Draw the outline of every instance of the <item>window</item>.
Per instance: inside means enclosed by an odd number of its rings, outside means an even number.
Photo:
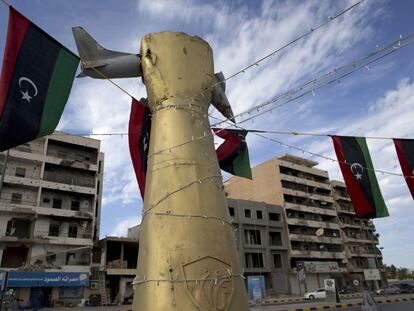
[[[56,254],[54,254],[51,252],[47,252],[46,260],[48,264],[52,264],[51,265],[55,263],[56,259]]]
[[[64,298],[79,299],[84,297],[84,287],[78,286],[80,287],[59,287],[59,298]]]
[[[263,258],[263,254],[261,253],[245,253],[245,257],[246,265],[247,268],[263,268],[264,266]]]
[[[66,260],[65,264],[68,265],[73,264],[75,261],[75,253],[67,253],[66,256]]]
[[[246,219],[247,218],[251,218],[251,210],[250,209],[246,209],[244,210],[245,214]]]
[[[43,203],[48,204],[50,203],[50,198],[43,198]]]
[[[22,200],[22,194],[20,193],[12,193],[11,199],[11,203],[18,204],[20,204]]]
[[[60,229],[60,225],[57,223],[51,223],[49,227],[49,236],[59,236]]]
[[[18,177],[25,177],[26,173],[26,169],[25,168],[17,167],[16,166],[15,176]]]
[[[275,246],[282,246],[282,243],[281,232],[271,232],[270,230],[269,235],[269,241],[270,245]]]
[[[53,206],[51,207],[58,209],[60,209],[62,206],[62,201],[63,200],[54,198],[53,201]]]
[[[235,211],[233,207],[229,207],[228,210],[229,208],[229,212],[230,216],[235,216]]]
[[[69,230],[68,237],[72,238],[76,238],[77,237],[78,229],[78,225],[76,224],[70,224],[69,226]]]
[[[245,242],[246,244],[255,245],[261,245],[261,235],[260,230],[251,230],[245,229]]]
[[[78,211],[79,211],[80,207],[80,201],[76,200],[72,200],[71,205],[71,210]]]
[[[276,213],[271,213],[270,211],[269,216],[269,220],[272,221],[280,221],[280,214]]]
[[[262,219],[263,218],[262,215],[262,211],[258,211],[260,210],[256,211],[256,215],[257,219]]]
[[[274,268],[277,269],[281,269],[282,267],[282,262],[281,255],[279,254],[273,254],[273,258]]]

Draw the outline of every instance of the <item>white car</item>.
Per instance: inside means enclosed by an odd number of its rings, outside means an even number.
[[[322,299],[326,298],[326,292],[324,288],[320,288],[312,292],[305,293],[304,296],[305,299],[313,300],[314,299]]]

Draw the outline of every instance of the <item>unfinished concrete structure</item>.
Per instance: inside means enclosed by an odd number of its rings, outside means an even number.
[[[123,303],[125,298],[132,297],[133,293],[133,288],[132,283],[136,273],[138,252],[139,244],[137,239],[122,237],[106,237],[100,241],[101,256],[100,269],[105,275],[105,285],[107,298],[107,302],[116,304]],[[101,286],[98,282],[95,286]]]
[[[233,224],[237,248],[243,268],[244,276],[255,275],[263,275],[265,279],[266,292],[270,295],[289,294],[290,290],[288,277],[289,267],[287,252],[288,248],[287,229],[282,207],[261,202],[241,200],[228,199],[229,213]]]
[[[375,227],[369,220],[357,218],[354,211],[353,207],[344,183],[336,180],[331,182],[336,209],[339,217],[339,223],[345,250],[347,270],[346,281],[347,285],[353,285],[355,280],[358,280],[357,284],[362,287],[366,285],[368,286],[373,285],[365,281],[363,271],[365,269],[371,269],[380,268],[385,277],[385,268],[383,267],[381,251],[376,247],[379,243],[378,237],[375,231]]]
[[[0,156],[0,173],[4,173],[0,196],[0,266],[1,270],[38,271],[44,273],[69,272],[85,273],[89,277],[91,263],[92,247],[99,241],[99,228],[104,160],[104,155],[100,151],[100,141],[93,139],[56,132],[52,135],[44,137],[11,149],[8,155],[4,151]],[[53,300],[63,299],[65,295],[58,287],[49,288],[45,287],[43,296]],[[26,287],[20,288],[20,297],[27,303],[31,295],[29,282]],[[79,298],[88,295],[83,288],[79,293]]]
[[[348,272],[347,266],[348,260],[341,234],[341,226],[344,226],[340,222],[327,171],[316,168],[317,162],[288,154],[284,154],[258,165],[252,169],[253,180],[236,177],[230,178],[225,184],[225,189],[229,198],[259,201],[276,205],[283,206],[284,216],[286,218],[289,244],[289,281],[291,293],[298,294],[303,291],[316,289],[323,286],[323,280],[327,278],[335,278],[338,286],[346,285],[345,276]],[[297,270],[297,265],[305,265],[306,278],[303,284],[299,285]]]

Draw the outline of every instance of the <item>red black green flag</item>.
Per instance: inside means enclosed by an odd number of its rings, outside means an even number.
[[[144,199],[148,154],[150,137],[151,121],[151,114],[149,108],[146,107],[140,102],[135,99],[132,100],[129,124],[129,147],[132,160],[141,195]]]
[[[348,192],[352,202],[357,217],[364,218],[376,218],[389,216],[385,203],[380,190],[366,142],[364,137],[332,136],[334,147]]]
[[[414,140],[410,139],[393,139],[396,150],[399,160],[402,171],[411,194],[414,200]]]
[[[39,137],[52,133],[56,127],[62,114],[71,89],[74,77],[79,61],[78,57],[33,23],[10,6],[7,37],[6,42],[0,82],[0,151],[6,150]]]
[[[225,140],[219,147],[216,151],[219,164],[220,168],[225,171],[233,175],[247,178],[252,180],[252,176],[249,158],[248,148],[245,139],[248,131],[244,130],[226,129],[213,128],[214,133]]]

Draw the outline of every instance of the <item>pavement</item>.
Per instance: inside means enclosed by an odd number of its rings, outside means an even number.
[[[326,310],[361,310],[362,301],[361,296],[357,298],[341,299],[341,303],[331,303],[323,301],[307,301],[284,303],[272,304],[266,303],[252,306],[251,310],[254,311],[264,310],[281,311],[303,311]],[[387,311],[391,310],[406,311],[414,311],[414,295],[396,295],[394,296],[378,296],[374,298],[380,306],[383,306],[381,310]]]
[[[342,296],[340,304],[316,300],[306,301],[299,297],[287,297],[275,299],[269,299],[260,303],[262,304],[251,305],[251,311],[260,311],[264,310],[273,311],[303,311],[326,310],[334,310],[361,311],[361,305],[362,301],[360,293],[346,296],[346,298]],[[382,311],[414,311],[414,294],[404,295],[380,296],[375,297],[376,301],[380,304]],[[131,305],[126,305],[124,306],[92,307],[55,308],[45,308],[39,310],[46,311],[74,311],[78,310],[91,311],[131,311]]]

